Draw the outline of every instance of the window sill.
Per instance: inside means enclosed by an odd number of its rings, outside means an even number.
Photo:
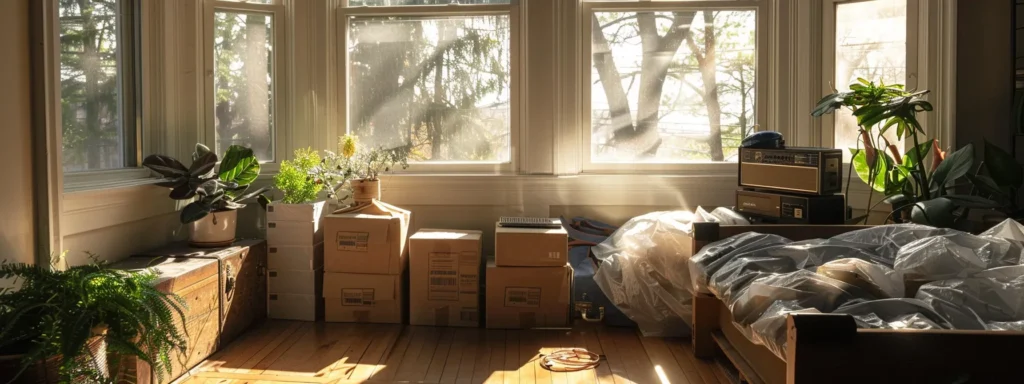
[[[122,169],[102,171],[64,174],[64,193],[74,193],[93,190],[100,190],[129,187],[153,184],[159,182],[159,179],[151,177],[151,173],[148,169],[140,168],[132,168],[128,169]]]

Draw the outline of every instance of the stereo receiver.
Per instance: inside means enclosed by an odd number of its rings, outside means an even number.
[[[739,183],[740,187],[812,195],[827,195],[842,192],[841,166],[842,162],[842,151],[837,149],[802,147],[790,147],[783,149],[771,149],[739,148]]]
[[[767,223],[790,224],[844,224],[846,217],[846,206],[845,197],[841,194],[825,196],[799,196],[741,189],[736,192],[736,211],[741,214]]]

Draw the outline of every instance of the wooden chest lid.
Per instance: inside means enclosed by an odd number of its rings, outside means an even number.
[[[217,259],[207,258],[170,257],[162,256],[152,257],[130,257],[111,265],[113,269],[136,271],[151,269],[159,276],[155,285],[163,292],[177,292],[211,276],[217,276],[219,272]]]
[[[168,257],[222,259],[239,253],[253,246],[263,243],[263,240],[239,240],[230,246],[214,248],[199,248],[189,246],[187,242],[183,242],[173,243],[167,246],[136,254],[135,257],[154,257],[161,256]]]

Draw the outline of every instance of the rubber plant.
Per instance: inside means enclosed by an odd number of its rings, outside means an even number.
[[[21,287],[16,290],[0,290],[0,355],[22,355],[20,370],[0,372],[0,382],[17,382],[27,369],[46,360],[57,359],[57,380],[62,383],[108,383],[132,381],[127,372],[118,372],[129,364],[120,363],[131,356],[148,363],[160,379],[170,372],[173,362],[185,359],[186,342],[174,323],[184,323],[184,301],[179,296],[158,291],[154,285],[157,275],[151,271],[133,272],[109,269],[105,263],[93,260],[90,264],[60,269],[52,265],[35,265],[0,262],[0,280],[9,279]],[[105,343],[107,356],[97,356],[90,346],[98,342]],[[107,330],[102,334],[93,333],[98,326]]]
[[[270,188],[265,187],[252,191],[247,191],[251,183],[255,181],[260,172],[260,165],[252,150],[243,146],[233,145],[228,148],[218,168],[218,156],[205,145],[197,144],[193,153],[191,166],[187,167],[179,161],[171,157],[163,155],[151,155],[144,158],[143,165],[164,177],[165,179],[156,185],[172,188],[169,197],[176,200],[196,199],[181,210],[180,219],[184,225],[201,219],[212,212],[218,212],[239,209],[245,207],[244,201],[260,196],[259,203],[264,204],[268,201],[261,195]]]
[[[897,222],[906,221],[942,227],[958,226],[970,208],[987,208],[995,204],[990,200],[977,196],[949,193],[957,187],[955,181],[968,175],[974,167],[974,148],[970,144],[948,155],[940,149],[938,141],[928,139],[917,117],[917,113],[933,111],[933,105],[923,98],[929,91],[907,91],[902,84],[876,83],[859,77],[857,82],[850,85],[850,90],[827,95],[819,101],[811,115],[819,117],[844,107],[849,109],[857,120],[859,140],[856,148],[850,148],[852,166],[847,177],[847,196],[853,172],[875,191],[884,194],[885,198],[874,205],[870,196],[865,210],[870,213],[878,204],[887,203],[894,206],[890,218]],[[903,154],[882,135],[895,128],[896,138],[912,140],[913,145]],[[850,221],[866,223],[868,216],[864,215]]]

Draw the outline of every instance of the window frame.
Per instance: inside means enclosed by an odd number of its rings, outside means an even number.
[[[217,0],[208,0],[205,4],[203,15],[203,51],[201,56],[203,61],[204,75],[203,93],[205,102],[201,109],[204,123],[198,134],[200,141],[216,149],[215,99],[214,36],[215,12],[232,12],[252,14],[263,14],[271,17],[273,40],[273,52],[271,56],[271,86],[273,117],[272,115],[273,160],[261,161],[261,175],[275,174],[279,169],[281,161],[292,158],[291,140],[292,128],[290,117],[291,94],[289,93],[287,60],[284,52],[288,50],[286,9],[281,0],[272,0],[270,4],[254,3],[239,1]]]
[[[927,36],[920,33],[922,26],[921,13],[921,7],[920,0],[905,0],[907,4],[906,37],[907,42],[906,47],[906,80],[905,85],[907,89],[926,89],[930,82],[921,75],[926,72],[927,58],[921,58],[921,48],[929,43]],[[834,92],[833,86],[840,87],[835,83],[836,61],[836,15],[839,5],[844,4],[873,1],[871,0],[824,0],[821,8],[822,26],[822,39],[821,58],[822,62],[821,95],[827,95]],[[820,145],[824,147],[836,148],[835,137],[836,122],[837,115],[832,114],[821,118]],[[928,127],[927,114],[923,114],[918,117],[924,127]],[[903,150],[913,147],[913,140],[904,140]],[[846,152],[848,148],[837,148]]]
[[[769,113],[768,96],[776,91],[768,70],[776,58],[774,43],[770,45],[770,36],[774,35],[769,22],[771,18],[769,0],[718,0],[696,1],[655,1],[647,0],[608,2],[590,2],[582,0],[579,11],[579,41],[580,45],[579,62],[579,102],[578,131],[579,143],[576,156],[580,158],[580,174],[652,173],[683,172],[691,174],[717,173],[734,170],[736,162],[717,162],[709,161],[649,163],[641,162],[634,163],[596,162],[592,159],[591,83],[592,85],[592,26],[589,21],[592,14],[604,11],[637,12],[727,10],[752,10],[756,12],[756,41],[755,114],[755,126],[758,131],[777,130]]]
[[[68,192],[128,184],[145,183],[145,179],[150,178],[150,172],[141,166],[143,155],[149,150],[144,141],[150,133],[143,121],[143,116],[145,72],[142,67],[146,64],[144,57],[147,50],[143,43],[144,24],[142,20],[150,10],[141,0],[125,0],[120,2],[118,32],[118,48],[119,92],[120,115],[125,145],[121,148],[126,165],[120,168],[66,172],[63,169],[63,147],[61,147],[59,168],[63,176],[63,191]],[[55,94],[58,105],[61,97],[60,58],[60,39],[59,4],[54,0],[53,9],[56,21],[54,34],[56,55]],[[56,116],[57,130],[62,134],[63,127],[58,112]]]
[[[521,3],[529,0],[510,0],[509,4],[458,4],[436,5],[380,6],[348,6],[349,0],[341,0],[336,10],[336,40],[333,47],[336,51],[335,71],[336,79],[337,121],[334,140],[348,132],[349,106],[349,25],[351,17],[384,16],[404,16],[411,17],[508,15],[510,26],[510,42],[509,99],[510,118],[509,161],[478,162],[460,161],[410,162],[407,169],[394,171],[399,174],[435,174],[444,173],[477,174],[513,174],[519,170],[521,147],[527,144],[520,142],[525,100],[523,96],[525,87],[523,51],[523,35],[526,28],[524,20],[521,16]],[[328,149],[335,150],[332,140]]]

